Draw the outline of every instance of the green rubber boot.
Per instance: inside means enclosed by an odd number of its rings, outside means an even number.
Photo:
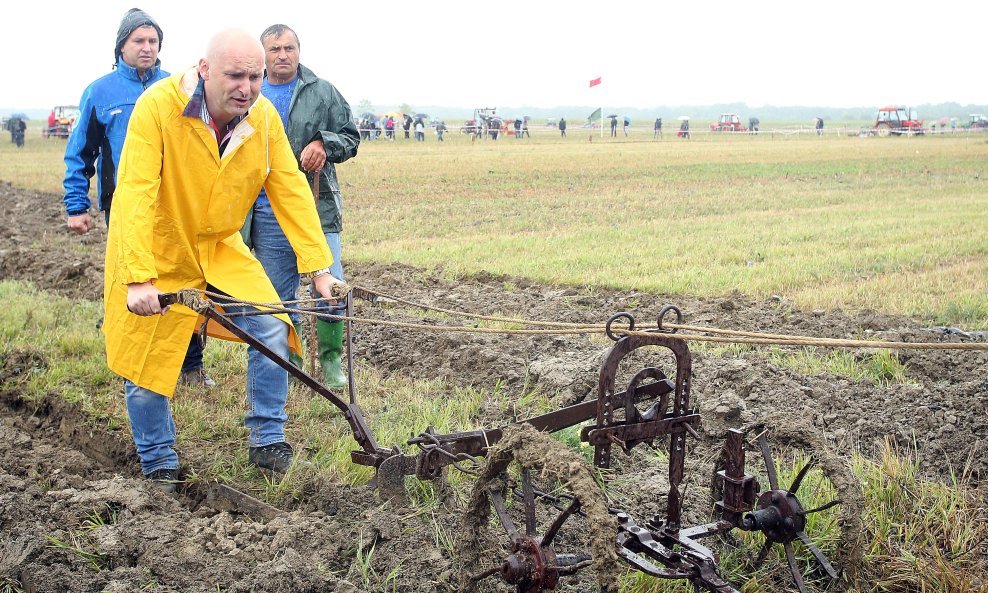
[[[330,388],[341,388],[347,386],[347,380],[341,369],[341,359],[344,329],[343,321],[325,321],[318,318],[316,327],[317,331],[320,363],[322,369],[324,384]]]

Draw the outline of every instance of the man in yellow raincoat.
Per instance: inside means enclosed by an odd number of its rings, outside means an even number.
[[[170,492],[179,473],[170,403],[188,342],[200,322],[196,313],[184,307],[160,308],[156,295],[182,288],[210,288],[240,300],[271,302],[279,300],[262,267],[245,246],[239,231],[262,185],[269,196],[275,214],[296,253],[300,272],[311,272],[319,294],[329,294],[337,280],[328,272],[332,260],[306,180],[299,170],[277,111],[260,93],[265,61],[261,44],[244,31],[232,30],[216,34],[199,66],[160,81],[141,96],[135,107],[124,145],[107,243],[104,290],[106,351],[109,368],[125,379],[126,399],[133,436],[144,474]],[[288,373],[251,347],[248,351],[247,400],[249,407],[245,420],[250,436],[249,460],[255,466],[284,473],[294,461],[294,453],[284,436]],[[302,346],[286,315],[233,317],[236,323],[283,357]],[[206,333],[231,337],[209,324]]]

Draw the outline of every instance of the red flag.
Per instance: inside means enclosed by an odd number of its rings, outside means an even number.
[[[601,77],[597,77],[597,78],[591,80],[589,84],[590,89],[591,88],[597,85],[601,84]]]

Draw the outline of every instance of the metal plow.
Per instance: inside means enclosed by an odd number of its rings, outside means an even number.
[[[661,312],[657,330],[619,337],[616,330],[636,327],[629,313],[618,313],[607,322],[607,333],[615,342],[606,355],[599,374],[597,398],[504,426],[441,435],[429,428],[407,441],[408,452],[378,445],[359,408],[352,379],[346,401],[304,371],[281,358],[238,327],[209,301],[189,304],[209,321],[218,323],[259,350],[341,410],[351,426],[358,448],[351,453],[352,462],[376,468],[375,484],[383,496],[405,496],[405,476],[435,481],[450,467],[477,477],[464,520],[459,552],[464,566],[463,591],[475,591],[488,579],[499,579],[520,593],[552,592],[564,578],[587,569],[594,571],[600,592],[617,593],[618,562],[657,578],[687,580],[696,590],[726,593],[738,591],[719,573],[717,549],[738,545],[734,531],[758,534],[763,543],[749,563],[757,568],[778,545],[782,547],[795,588],[805,593],[804,570],[796,556],[795,541],[808,550],[821,577],[839,580],[841,573],[806,533],[811,516],[842,504],[835,499],[808,510],[799,497],[813,460],[798,471],[787,489],[780,486],[776,464],[764,432],[749,446],[741,430],[728,430],[712,484],[714,504],[711,522],[696,526],[683,526],[683,486],[689,440],[699,438],[700,415],[691,404],[692,358],[686,342],[662,327],[662,317],[680,311],[669,305]],[[662,512],[641,520],[629,510],[609,507],[601,487],[601,472],[611,467],[615,448],[627,453],[642,445],[662,452],[655,458],[667,460],[668,487]],[[639,348],[667,349],[674,357],[674,379],[651,365],[632,374],[627,386],[619,392],[616,383],[620,368]],[[594,448],[592,466],[571,449],[545,434],[582,424],[578,438]],[[746,470],[746,445],[759,451],[769,487],[763,491],[756,476]],[[847,490],[853,482],[824,476],[842,499],[861,495]],[[822,467],[831,472],[843,462],[832,456]],[[176,295],[163,295],[162,305],[176,302]],[[344,298],[348,317],[352,316],[351,296]],[[855,539],[855,534],[844,531],[844,539]],[[841,517],[841,524],[860,525]],[[815,446],[815,457],[827,453]],[[841,542],[840,552],[845,555],[847,542]],[[348,349],[352,377],[352,348]],[[351,322],[347,321],[348,347]]]

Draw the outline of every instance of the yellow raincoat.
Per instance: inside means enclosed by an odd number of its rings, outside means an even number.
[[[298,166],[276,109],[265,97],[259,97],[246,118],[238,124],[221,159],[214,134],[201,119],[181,115],[199,81],[195,68],[160,81],[142,94],[134,109],[122,153],[107,242],[104,291],[106,352],[109,369],[139,386],[172,397],[190,339],[199,324],[198,315],[184,306],[173,306],[165,316],[137,316],[126,309],[127,284],[151,281],[164,293],[184,288],[205,288],[207,283],[239,300],[270,302],[279,298],[263,269],[244,244],[239,231],[263,184],[276,216],[297,255],[299,272],[309,272],[330,266],[333,258],[322,233],[311,190]],[[289,345],[301,354],[301,343],[286,315],[277,316],[290,327]],[[207,334],[233,340],[224,329],[210,322]]]

